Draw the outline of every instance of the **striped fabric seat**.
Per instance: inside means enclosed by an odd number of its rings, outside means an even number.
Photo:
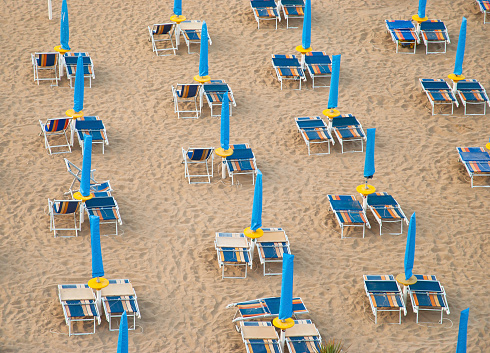
[[[489,100],[488,99],[486,95],[481,91],[477,90],[464,90],[466,91],[461,91],[460,95],[464,101],[485,102]]]
[[[435,101],[440,102],[438,101],[447,102],[452,102],[456,101],[456,99],[453,94],[449,91],[443,90],[427,90],[426,92],[429,97],[430,97],[432,101]]]
[[[460,158],[463,162],[470,161],[490,161],[490,153],[487,151],[482,147],[457,147],[457,150],[459,154]]]
[[[161,35],[169,33],[173,27],[173,24],[169,23],[167,24],[157,24],[153,26],[152,33],[155,35]]]
[[[54,204],[54,212],[58,214],[69,214],[74,213],[78,211],[80,206],[80,202],[77,200],[68,200],[66,201],[55,201]]]
[[[402,308],[404,307],[403,302],[403,300],[400,295],[396,294],[380,293],[371,293],[370,295],[373,305],[377,308]]]
[[[284,77],[302,77],[304,74],[301,68],[291,67],[278,67],[277,69],[280,75]]]
[[[184,30],[182,31],[186,39],[190,41],[200,41],[201,39],[201,30],[190,29],[188,30]]]
[[[279,344],[277,340],[264,339],[251,339],[247,340],[246,345],[248,348],[248,352],[253,353],[281,353],[279,346]]]
[[[417,274],[413,275],[417,278],[417,280],[436,281],[437,281],[437,279],[435,275],[424,275]]]
[[[366,140],[366,135],[363,129],[361,124],[357,118],[351,114],[344,114],[334,118],[330,120],[330,126],[333,132],[337,138],[342,147],[342,153],[344,153],[344,143],[348,142],[355,146],[360,144],[360,149],[355,148],[348,152],[364,152],[364,145],[363,141]]]
[[[181,89],[177,91],[178,96],[181,98],[189,98],[194,97],[198,94],[200,86],[201,85],[195,84],[192,84],[188,85],[182,85]]]
[[[57,54],[53,53],[45,53],[43,54],[39,54],[36,60],[37,61],[37,65],[42,68],[55,66],[57,64],[58,56]]]
[[[427,32],[427,31],[422,32],[422,34],[423,38],[427,41],[445,41],[449,38],[448,37],[445,31],[435,30],[436,31],[431,31]]]
[[[341,137],[343,139],[356,138],[361,137],[365,137],[364,131],[360,128],[358,126],[352,125],[350,126],[337,127],[336,130]]]
[[[52,200],[48,199],[48,212],[50,219],[50,231],[53,231],[55,237],[60,236],[69,237],[72,231],[75,231],[75,236],[78,236],[78,232],[81,231],[81,216],[80,207],[81,201],[77,200]]]
[[[386,24],[388,30],[401,29],[415,29],[415,27],[412,21],[406,20],[385,20],[385,24]]]
[[[404,42],[414,42],[418,39],[415,31],[413,30],[397,29],[393,29],[392,32],[397,41]]]
[[[97,317],[97,312],[95,307],[96,305],[93,300],[71,300],[65,302],[67,306],[66,310],[68,317],[72,318],[91,317]]]
[[[209,101],[213,103],[222,103],[225,92],[209,92],[211,93],[206,93],[206,96]],[[233,99],[231,94],[230,93],[226,94],[228,95],[229,102],[233,102],[234,99]]]
[[[231,161],[227,161],[227,165],[230,171],[233,172],[253,171],[257,170],[256,169],[255,165],[252,160],[229,160]]]
[[[428,79],[420,78],[419,80],[424,91],[429,90],[442,90],[451,91],[452,89],[447,82],[443,79]]]
[[[207,148],[203,149],[190,149],[187,153],[187,158],[188,158],[193,161],[203,161],[209,158],[209,157],[213,151],[213,149],[211,148]]]
[[[286,342],[290,353],[315,353],[320,352],[320,344],[322,339],[316,327],[311,320],[307,319],[305,320],[294,320],[295,325],[293,330],[287,330],[285,335],[286,337]]]
[[[234,263],[249,263],[249,255],[247,249],[240,248],[222,247],[224,248],[220,248],[220,260],[223,262]]]
[[[432,108],[432,115],[435,115],[435,106],[436,104],[440,106],[449,105],[451,106],[451,114],[442,112],[438,113],[441,115],[448,115],[453,114],[454,110],[454,105],[459,106],[459,104],[454,94],[452,89],[447,82],[443,79],[428,79],[420,78],[419,80],[421,84],[423,90],[426,94]]]
[[[381,219],[397,219],[404,218],[404,216],[400,211],[398,208],[394,208],[390,207],[384,208],[373,207],[373,213],[374,213]]]
[[[338,211],[336,213],[340,220],[344,225],[363,225],[363,224],[367,223],[367,219],[363,211]]]
[[[363,275],[364,282],[365,281],[394,281],[395,279],[396,278],[392,275]]]
[[[483,23],[485,24],[487,23],[486,18],[487,13],[490,12],[490,1],[488,0],[476,0],[477,3],[481,12],[484,14],[484,19]]]
[[[66,130],[70,124],[71,118],[62,118],[60,119],[50,119],[44,126],[44,131],[49,132],[58,132]]]
[[[266,243],[261,243],[261,246],[259,250],[260,253],[263,258],[268,260],[271,259],[278,259],[282,258],[284,253],[289,253],[288,249],[287,244],[286,242],[278,242],[274,243],[264,242]]]
[[[466,163],[470,171],[474,173],[490,173],[490,162],[476,161],[470,161]]]
[[[413,293],[413,297],[415,305],[419,307],[444,308],[446,305],[443,299],[443,296],[439,294],[423,293]]]
[[[153,24],[152,26],[148,26],[149,35],[149,39],[152,43],[152,51],[158,56],[166,56],[172,54],[162,54],[171,50],[175,56],[177,47],[174,43],[172,38],[175,32],[175,23],[162,23],[160,24]]]
[[[426,46],[426,54],[446,53],[446,47],[450,42],[450,41],[447,29],[443,21],[439,20],[428,20],[420,23],[420,30],[421,36],[423,41]],[[429,46],[433,44],[442,45],[442,49],[435,51],[429,51]]]
[[[413,48],[413,52],[406,52],[415,54],[418,41],[419,43],[419,38],[417,33],[415,27],[411,21],[397,20],[387,20],[385,21],[387,29],[390,34],[392,39],[396,44],[396,53],[398,53],[400,47]]]
[[[332,72],[332,64],[311,64],[309,66],[314,74],[318,75],[323,74],[331,74]]]
[[[255,175],[257,172],[257,167],[256,163],[255,156],[251,149],[247,147],[244,148],[236,145],[230,145],[230,148],[233,149],[233,155],[226,157],[226,165],[229,175],[232,179],[232,186],[234,183],[234,176],[236,175],[243,174],[252,175],[253,179],[253,185],[255,180]]]
[[[113,296],[111,297],[106,297],[105,305],[105,309],[110,313],[118,313],[122,314],[125,310],[128,314],[131,313],[136,313],[137,311],[136,304],[136,300],[134,296]]]
[[[291,16],[304,16],[304,6],[284,6],[284,11],[286,15]]]
[[[248,353],[282,353],[279,344],[279,338],[274,328],[270,322],[241,322],[240,327],[242,338]]]
[[[172,92],[174,104],[174,112],[177,113],[179,119],[182,118],[199,118],[201,111],[201,102],[200,91],[201,85],[197,84],[179,84],[172,87]]]
[[[303,130],[302,133],[304,136],[304,138],[310,141],[318,141],[331,140],[332,138],[330,134],[329,133],[328,128],[315,128],[313,129]]]
[[[269,275],[281,275],[283,271],[279,271],[279,266],[274,270],[271,264],[273,263],[282,264],[283,257],[284,253],[291,254],[289,241],[285,231],[281,228],[261,228],[264,232],[263,236],[255,240],[255,242],[259,255],[260,262],[263,266],[263,270],[264,276]]]
[[[265,8],[254,8],[253,10],[257,17],[261,18],[261,19],[265,18],[269,18],[270,19],[278,17],[278,15],[277,8],[267,7]]]
[[[260,29],[260,21],[262,20],[271,21],[275,21],[275,27],[277,31],[277,24],[281,19],[277,5],[277,3],[273,0],[251,0],[250,3],[254,17],[257,23],[258,29]]]
[[[309,74],[312,79],[312,85],[313,89],[316,87],[329,87],[330,83],[322,85],[315,85],[315,79],[320,78],[330,78],[332,71],[332,63],[330,57],[324,52],[317,52],[313,51],[305,54],[305,62],[307,70]]]

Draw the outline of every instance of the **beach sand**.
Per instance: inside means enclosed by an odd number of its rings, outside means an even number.
[[[388,325],[397,318],[384,315],[376,326],[363,287],[362,274],[402,274],[407,226],[402,236],[380,235],[374,216],[367,214],[372,227],[363,240],[356,231],[353,238],[341,240],[339,226],[330,210],[326,194],[352,194],[363,181],[364,153],[340,153],[340,144],[335,144],[330,155],[310,156],[295,126],[294,116],[320,116],[328,101],[328,88],[312,89],[310,79],[305,90],[280,89],[270,62],[271,54],[296,54],[295,47],[301,44],[301,28],[287,30],[284,19],[276,32],[273,23],[262,22],[259,31],[248,1],[184,1],[183,12],[188,19],[206,20],[213,43],[209,48],[209,74],[214,79],[227,80],[238,103],[231,118],[231,143],[250,143],[263,176],[263,226],[285,228],[295,257],[294,295],[302,297],[324,340],[341,338],[352,352],[455,352],[460,311],[469,307],[468,352],[488,352],[490,345],[488,290],[489,189],[473,189],[455,148],[459,146],[485,146],[490,132],[488,116],[463,116],[463,107],[456,108],[454,116],[431,116],[429,103],[418,82],[419,78],[446,78],[453,70],[461,18],[466,15],[468,22],[464,74],[490,89],[488,36],[490,24],[485,25],[474,1],[444,0],[428,2],[426,14],[446,22],[451,40],[446,54],[425,55],[425,46],[418,47],[416,55],[399,55],[385,28],[384,19],[408,19],[417,12],[418,1],[313,1],[312,48],[330,54],[342,54],[338,110],[355,115],[365,128],[376,128],[376,174],[370,184],[394,196],[408,217],[416,211],[417,227],[414,273],[435,274],[446,290],[451,314],[441,324],[417,324],[410,305],[401,325]],[[136,291],[142,318],[128,335],[130,352],[246,352],[240,336],[232,326],[233,309],[225,309],[229,303],[280,294],[281,276],[264,277],[256,254],[247,279],[221,279],[213,243],[215,232],[240,232],[250,225],[253,194],[251,178],[242,177],[233,187],[230,179],[221,180],[217,158],[212,184],[188,185],[181,162],[181,146],[219,146],[220,121],[205,107],[200,120],[178,119],[174,111],[170,86],[191,81],[198,74],[199,54],[189,55],[183,39],[177,56],[158,57],[152,52],[146,26],[167,21],[172,14],[173,1],[69,1],[70,43],[73,52],[88,52],[94,60],[96,79],[85,89],[84,114],[100,116],[107,129],[110,143],[104,155],[96,145],[91,159],[97,180],[111,180],[123,221],[119,236],[101,237],[106,278],[130,278]],[[78,238],[54,238],[48,227],[47,198],[62,198],[72,180],[63,163],[64,156],[81,167],[81,151],[76,143],[71,154],[49,156],[44,148],[38,121],[61,116],[73,105],[73,93],[65,76],[58,87],[34,83],[29,53],[49,51],[58,44],[61,1],[53,1],[53,20],[49,21],[46,1],[3,2],[1,20],[2,59],[0,87],[0,173],[1,187],[0,228],[0,352],[116,352],[118,334],[109,330],[105,318],[94,335],[69,337],[57,291],[57,284],[85,283],[91,278],[90,231],[86,221]]]

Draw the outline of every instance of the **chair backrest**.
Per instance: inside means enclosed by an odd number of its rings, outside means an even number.
[[[71,214],[77,212],[80,206],[80,201],[76,200],[54,200],[53,203],[53,209],[54,213],[59,214]]]
[[[213,151],[213,149],[207,148],[197,148],[195,149],[189,149],[186,154],[189,159],[193,161],[204,161],[208,159],[211,155]]]
[[[99,197],[95,198],[95,197],[89,200],[85,201],[85,206],[88,208],[101,208],[116,207],[117,205],[115,201],[114,197],[110,196],[108,197]]]
[[[447,29],[443,21],[439,20],[427,20],[429,21],[425,21],[420,24],[420,30],[425,31],[430,31],[439,30],[443,31],[447,30]]]
[[[64,59],[66,64],[69,65],[77,65],[78,57],[74,56],[65,56]],[[92,65],[92,61],[90,56],[82,56],[82,61],[84,66],[87,66]]]
[[[37,59],[37,65],[40,67],[48,67],[55,66],[57,62],[58,54],[56,53],[39,53]]]
[[[371,194],[367,196],[367,201],[368,205],[372,206],[381,205],[387,205],[394,206],[398,205],[398,204],[394,198],[386,193],[374,193],[376,194]]]
[[[178,96],[181,98],[191,98],[196,96],[199,90],[200,85],[196,84],[191,84],[187,85],[181,85],[181,88],[180,93],[178,90]]]
[[[341,117],[335,117],[331,120],[332,122],[332,127],[352,126],[356,126],[360,125],[359,122],[356,117],[352,116],[348,117],[339,116]]]
[[[54,119],[48,119],[47,123],[45,124],[44,128],[46,132],[56,132],[66,130],[69,125],[71,118],[58,118]]]
[[[174,25],[173,23],[168,23],[164,24],[154,24],[153,27],[153,34],[155,35],[159,35],[166,34],[170,32]]]

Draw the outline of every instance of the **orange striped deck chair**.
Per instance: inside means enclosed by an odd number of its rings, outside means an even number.
[[[52,200],[48,199],[48,212],[50,219],[50,231],[54,231],[54,237],[60,236],[65,237],[71,237],[68,232],[75,231],[75,236],[78,236],[78,232],[81,231],[81,220],[82,222],[80,207],[82,201],[76,200]],[[60,231],[63,232],[61,236]]]
[[[283,14],[287,22],[287,28],[299,28],[297,27],[289,27],[289,19],[304,19],[304,12],[305,4],[304,0],[279,0],[279,9],[282,8]]]
[[[399,285],[393,275],[364,275],[363,278],[365,292],[368,298],[375,320],[375,324],[377,324],[377,316],[379,312],[397,312],[399,317],[398,324],[401,324],[401,319],[402,311],[406,316],[406,307],[402,296],[402,292]]]
[[[400,224],[400,231],[386,233],[392,235],[398,235],[403,233],[403,223],[409,224],[409,222],[398,203],[392,196],[385,192],[377,192],[367,196],[367,205],[376,219],[379,224],[380,234],[382,236],[382,228],[383,222],[387,223]]]
[[[63,64],[66,70],[67,78],[69,79],[70,89],[74,87],[73,83],[75,79],[76,74],[77,62],[79,54],[83,57],[83,61],[84,79],[89,78],[89,87],[91,88],[92,79],[95,79],[95,73],[93,60],[89,54],[85,52],[68,52],[63,55]]]
[[[182,148],[182,156],[185,169],[185,176],[188,180],[189,184],[194,183],[210,183],[214,173],[214,168],[213,164],[214,160],[214,147],[199,148],[195,147],[189,147],[186,149]],[[198,181],[192,180],[190,178],[199,178]],[[192,168],[192,174],[190,169]],[[201,179],[206,178],[203,180]]]
[[[177,47],[174,43],[172,38],[175,33],[175,23],[164,23],[162,24],[153,24],[152,26],[148,26],[149,36],[149,40],[152,44],[152,49],[154,53],[158,56],[167,56],[173,53],[165,54],[166,53],[172,51],[175,56]]]
[[[120,318],[125,311],[128,318],[128,324],[131,317],[133,320],[133,324],[128,326],[128,330],[134,330],[136,327],[136,317],[141,318],[141,315],[135,291],[129,279],[109,279],[109,285],[101,290],[102,305],[104,309],[105,315],[108,322],[110,331],[117,331],[120,329],[112,327],[114,319]]]
[[[199,118],[201,113],[201,106],[202,98],[200,93],[201,91],[201,85],[197,84],[177,84],[176,87],[172,86],[172,92],[174,104],[174,112],[177,113],[179,119],[182,118]]]
[[[247,278],[247,269],[248,267],[252,268],[252,245],[248,238],[242,233],[221,233],[217,232],[215,238],[215,249],[217,253],[219,268],[222,268],[222,279],[227,278]],[[226,275],[225,269],[230,268],[244,268],[244,275]]]
[[[475,79],[466,79],[459,81],[456,85],[456,91],[460,98],[463,104],[464,108],[464,115],[486,115],[486,107],[488,104],[490,108],[490,100],[487,94],[485,89],[479,81]],[[476,109],[472,109],[472,112],[468,113],[468,106],[479,107],[483,106],[483,110]]]
[[[444,288],[434,275],[416,275],[417,281],[415,284],[408,286],[408,291],[412,304],[413,311],[417,314],[416,321],[419,324],[419,313],[422,311],[431,311],[440,312],[440,318],[438,323],[442,325],[444,310],[449,316],[450,312]]]
[[[327,195],[331,209],[337,220],[341,229],[341,239],[347,238],[344,234],[344,227],[361,227],[363,232],[362,234],[364,239],[366,226],[371,228],[365,212],[360,203],[353,195]]]
[[[47,80],[52,82],[51,86],[58,86],[59,77],[58,66],[58,60],[59,54],[56,52],[37,52],[31,55],[31,59],[33,67],[34,76],[34,80],[39,86],[39,82]]]
[[[41,129],[41,133],[44,137],[44,141],[45,147],[50,155],[53,154],[67,153],[71,153],[71,145],[68,139],[67,133],[72,119],[67,117],[61,118],[55,118],[47,119],[46,122],[39,120],[39,122]]]
[[[260,28],[260,20],[271,21],[275,21],[275,29],[277,30],[278,21],[282,21],[281,20],[277,3],[273,0],[250,0],[251,7],[256,21],[257,21],[258,29]]]
[[[486,16],[489,11],[490,13],[490,1],[488,0],[476,0],[478,6],[480,10],[484,15],[484,18],[483,23],[486,24]]]
[[[420,26],[420,33],[423,41],[426,47],[426,54],[446,53],[446,48],[450,41],[449,35],[446,26],[442,20],[428,20],[421,23]],[[429,46],[435,47],[434,46],[435,43],[437,49],[438,44],[443,48],[435,51],[429,51]]]

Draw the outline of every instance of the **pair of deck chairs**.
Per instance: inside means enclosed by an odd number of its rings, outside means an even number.
[[[101,321],[101,314],[99,310],[95,294],[91,288],[86,284],[66,284],[64,285],[58,285],[58,294],[60,302],[62,306],[65,321],[69,328],[69,336],[74,335],[95,334],[96,323],[100,325]],[[131,283],[128,279],[117,279],[115,280],[109,280],[109,285],[101,290],[101,296],[102,304],[109,327],[109,331],[117,331],[119,328],[113,328],[113,322],[120,318],[125,311],[128,318],[133,318],[133,325],[128,327],[129,330],[134,330],[136,326],[136,317],[141,318],[140,312],[135,291]],[[84,323],[93,323],[93,329],[89,332],[83,329]],[[75,325],[80,325],[79,330],[76,330]]]
[[[88,53],[84,52],[68,52],[63,55],[63,63],[62,63],[65,68],[67,77],[69,80],[70,88],[74,88],[73,83],[75,79],[76,73],[78,56],[81,54],[83,58],[83,62],[84,78],[89,78],[89,87],[91,88],[92,79],[95,79],[94,63],[91,57]]]
[[[39,85],[40,81],[50,81],[52,82],[51,86],[58,86],[58,81],[60,80],[58,67],[59,63],[59,54],[56,52],[37,52],[31,55],[31,60],[33,68],[34,77],[34,81]]]
[[[222,279],[227,278],[247,278],[247,268],[252,269],[254,248],[257,247],[260,262],[263,267],[263,272],[264,276],[271,275],[281,275],[281,272],[276,272],[272,269],[271,264],[276,263],[282,264],[283,257],[284,253],[291,254],[289,240],[285,231],[281,228],[262,228],[264,232],[263,236],[252,241],[242,233],[221,233],[217,232],[215,238],[215,249],[217,253],[218,262],[219,266],[222,270]],[[232,276],[226,274],[226,268],[244,268],[243,276]]]
[[[488,0],[476,0],[476,2],[480,10],[484,15],[484,18],[483,23],[486,24],[486,16],[489,11],[490,13],[490,1]]]
[[[490,187],[490,184],[476,185],[474,183],[474,177],[481,177],[487,180],[490,178],[490,153],[482,147],[457,147],[457,149],[460,161],[462,162],[471,179],[471,187]]]
[[[296,56],[292,55],[272,54],[272,65],[275,71],[277,78],[281,85],[281,91],[283,87],[283,82],[288,81],[298,82],[299,86],[298,90],[301,90],[302,81],[306,81],[305,72]]]

